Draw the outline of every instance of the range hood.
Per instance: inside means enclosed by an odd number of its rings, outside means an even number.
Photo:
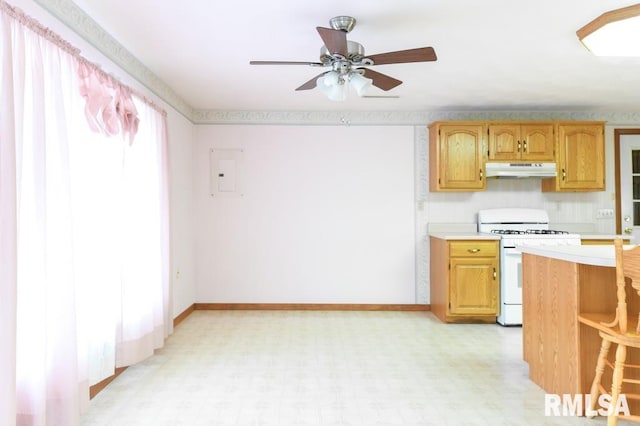
[[[515,163],[499,162],[486,162],[486,178],[538,178],[557,177],[556,164],[551,162],[541,163],[519,162]]]

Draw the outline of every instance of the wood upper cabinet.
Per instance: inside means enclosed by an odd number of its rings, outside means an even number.
[[[487,151],[484,136],[486,132],[486,125],[482,123],[449,122],[445,123],[436,122],[429,127],[430,143],[430,191],[476,191],[485,189],[484,166]]]
[[[542,180],[542,191],[564,191],[568,192],[581,191],[597,191],[605,189],[604,171],[605,167],[604,127],[604,123],[558,123],[557,128],[558,139],[557,144],[557,161],[558,177]]]
[[[431,303],[432,310],[439,319],[445,322],[471,322],[480,321],[494,323],[499,313],[499,240],[453,240],[449,241],[431,237],[431,261],[430,265]]]
[[[554,161],[555,157],[554,152],[554,128],[553,123],[541,123],[529,124],[513,123],[497,124],[488,125],[489,147],[489,159],[497,161]]]
[[[552,192],[600,191],[605,189],[604,122],[497,122],[466,122],[433,122],[429,127],[429,191],[481,191],[486,189],[486,180],[484,174],[486,161],[555,162],[558,176],[541,180],[542,192]]]

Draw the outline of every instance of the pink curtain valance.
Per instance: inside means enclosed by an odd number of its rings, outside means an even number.
[[[126,87],[116,82],[109,76],[100,70],[94,65],[80,60],[78,68],[78,73],[80,81],[80,92],[85,100],[85,115],[91,130],[109,136],[120,135],[131,144],[138,130],[139,118],[131,95],[131,91]]]
[[[131,144],[138,130],[139,119],[137,111],[132,98],[133,94],[166,117],[166,112],[152,101],[115,80],[96,65],[83,58],[80,54],[80,50],[51,30],[25,14],[19,9],[0,0],[0,10],[18,21],[31,30],[52,42],[78,60],[78,72],[80,80],[80,93],[86,99],[85,113],[90,127],[93,131],[110,136],[119,134]]]

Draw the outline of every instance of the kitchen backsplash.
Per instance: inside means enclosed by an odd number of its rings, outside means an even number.
[[[428,193],[424,202],[431,222],[475,222],[477,210],[489,208],[520,207],[544,209],[548,212],[551,222],[595,222],[597,208],[611,207],[605,192],[571,193],[544,193],[540,191],[540,179],[511,179],[509,180],[497,180],[488,182],[486,191],[478,192],[450,193]]]

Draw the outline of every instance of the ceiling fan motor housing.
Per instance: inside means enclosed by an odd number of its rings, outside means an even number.
[[[364,48],[360,43],[353,41],[348,40],[347,43],[347,47],[348,55],[346,59],[352,62],[358,63],[362,61],[365,56],[365,52]],[[329,51],[326,46],[323,45],[320,51],[320,62],[331,64],[336,57],[341,55],[334,54],[332,55]]]

